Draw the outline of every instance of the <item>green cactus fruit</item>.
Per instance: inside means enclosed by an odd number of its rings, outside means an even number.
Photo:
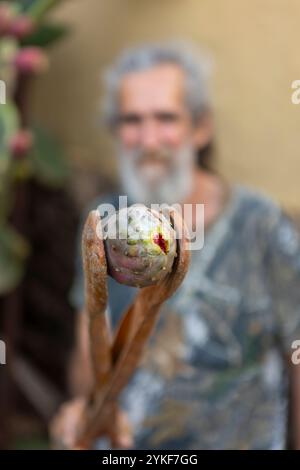
[[[176,254],[176,232],[166,217],[161,213],[150,209],[140,204],[122,209],[108,219],[105,229],[104,241],[109,274],[117,281],[123,284],[139,287],[143,287],[156,284],[162,280],[171,270]]]

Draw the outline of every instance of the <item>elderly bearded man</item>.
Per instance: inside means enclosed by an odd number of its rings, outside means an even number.
[[[182,286],[166,304],[140,364],[120,398],[122,410],[116,440],[118,446],[139,449],[284,449],[287,445],[287,411],[291,407],[293,446],[300,447],[300,369],[290,363],[292,341],[300,337],[300,245],[298,233],[285,213],[268,198],[240,185],[229,185],[216,171],[212,171],[209,153],[213,136],[213,121],[202,64],[189,50],[170,44],[155,45],[150,44],[125,52],[111,68],[107,76],[106,119],[116,143],[121,185],[119,194],[127,194],[130,203],[203,203],[205,208],[205,240],[203,249],[192,251],[191,266]],[[85,316],[82,310],[78,315],[78,341],[72,368],[72,380],[79,396],[87,391],[91,382]],[[114,328],[124,309],[132,300],[136,290],[109,279],[109,309]],[[52,428],[70,443],[82,402],[78,399],[61,410]],[[78,275],[72,291],[72,300],[79,311],[83,309],[83,280],[79,253]],[[95,200],[89,210],[102,202],[112,202],[118,206],[118,194]],[[98,447],[107,448],[109,442],[103,438],[98,441]],[[188,222],[192,228],[195,222],[192,218]]]

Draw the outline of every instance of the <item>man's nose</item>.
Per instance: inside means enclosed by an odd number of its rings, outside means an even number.
[[[159,147],[159,131],[157,123],[154,121],[145,119],[145,120],[142,125],[140,131],[140,141],[141,145],[145,150],[154,151],[158,149]]]

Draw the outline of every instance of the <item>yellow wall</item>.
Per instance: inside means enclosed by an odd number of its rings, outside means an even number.
[[[112,153],[106,134],[98,129],[97,116],[100,100],[100,72],[124,46],[147,40],[180,37],[194,40],[210,51],[214,57],[215,67],[212,89],[214,95],[220,168],[231,180],[244,182],[267,191],[286,206],[300,207],[300,106],[291,104],[291,81],[300,78],[300,0],[67,0],[54,14],[55,18],[70,24],[74,31],[70,37],[51,51],[52,67],[48,74],[37,81],[33,95],[34,110],[38,117],[62,138],[75,169],[86,165],[91,170],[102,167],[105,175],[114,176],[113,160],[107,158]]]

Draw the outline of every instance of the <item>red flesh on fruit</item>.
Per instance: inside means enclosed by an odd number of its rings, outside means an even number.
[[[167,242],[163,237],[161,233],[157,233],[159,234],[154,235],[153,242],[158,245],[165,254],[167,254]]]

